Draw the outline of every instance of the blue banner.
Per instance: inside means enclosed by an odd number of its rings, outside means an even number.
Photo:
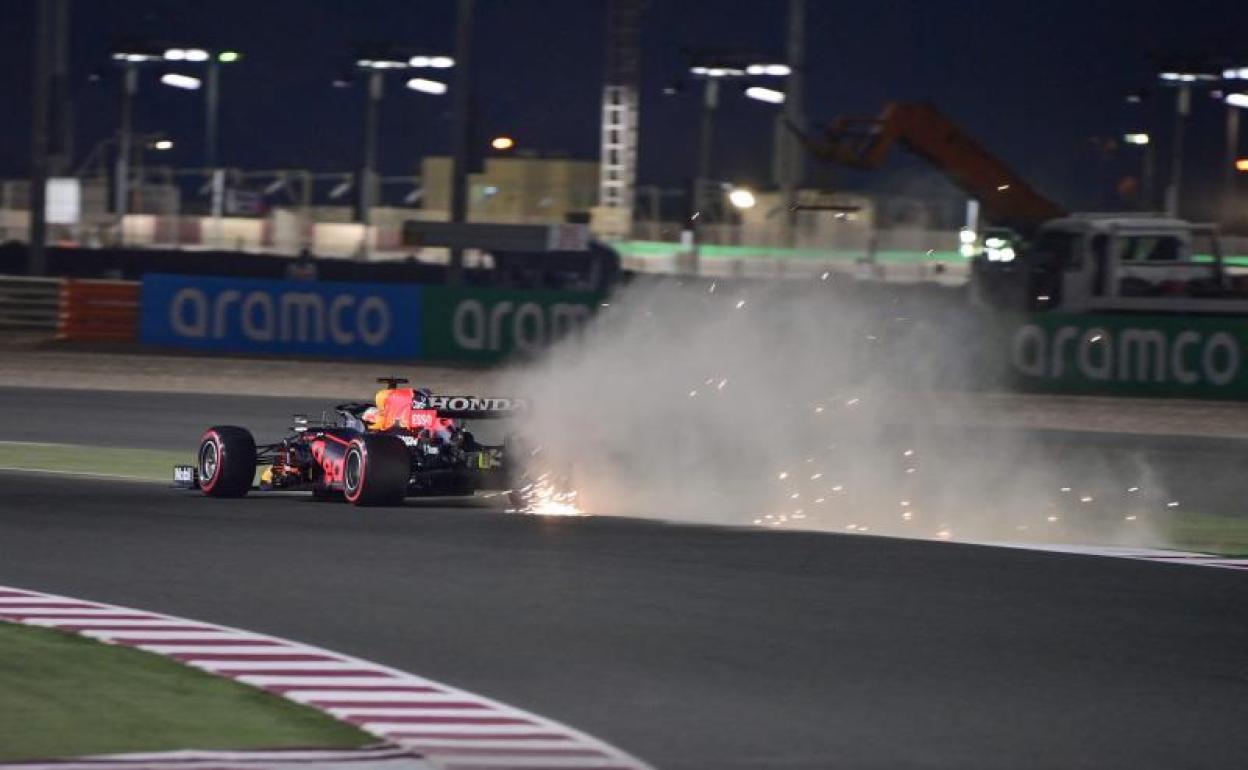
[[[421,287],[414,285],[286,281],[150,274],[142,280],[139,338],[143,344],[229,352],[303,355],[350,358],[399,359],[418,358],[422,354]]]

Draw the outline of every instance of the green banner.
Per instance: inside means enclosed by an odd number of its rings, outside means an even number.
[[[575,332],[592,317],[602,298],[595,293],[551,290],[518,290],[487,288],[427,288],[423,295],[422,306],[424,343],[422,356],[430,360],[493,362],[515,355],[534,355],[556,340]]]
[[[1078,315],[1038,314],[1007,326],[1007,352],[1010,374],[1019,387],[1030,390],[1073,393],[1239,399],[1248,398],[1248,367],[1245,362],[1248,339],[1248,318],[1123,315]]]

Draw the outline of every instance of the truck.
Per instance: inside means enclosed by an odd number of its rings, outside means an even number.
[[[806,147],[822,161],[863,169],[878,168],[897,144],[931,164],[980,205],[987,227],[968,238],[972,300],[978,305],[1002,310],[1085,313],[1248,314],[1248,280],[1228,274],[1215,227],[1152,213],[1073,213],[1049,199],[932,105],[919,103],[891,103],[876,117],[841,117],[830,123],[820,138],[805,138]]]
[[[838,118],[821,137],[804,140],[810,152],[824,161],[864,169],[877,168],[898,144],[930,163],[979,204],[988,227],[964,239],[970,261],[968,327],[982,362],[1001,362],[1001,377],[1016,388],[1049,392],[1248,399],[1248,277],[1232,274],[1225,263],[1215,227],[1152,213],[1072,213],[1045,196],[932,105],[893,102],[876,118]],[[976,370],[987,376],[991,363]]]

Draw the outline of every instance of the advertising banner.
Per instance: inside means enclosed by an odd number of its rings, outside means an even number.
[[[150,274],[142,280],[139,338],[143,344],[228,352],[317,356],[368,359],[413,359],[422,357],[422,288],[414,285],[286,281]]]
[[[425,357],[434,360],[492,362],[514,355],[532,355],[564,336],[576,333],[593,315],[602,297],[594,293],[550,290],[518,290],[483,288],[440,288],[425,291],[422,303]]]
[[[1036,314],[1011,327],[1007,341],[1011,377],[1023,389],[1074,393],[1240,399],[1248,398],[1248,363],[1245,359],[1248,340],[1248,318],[1214,316],[1078,315]]]

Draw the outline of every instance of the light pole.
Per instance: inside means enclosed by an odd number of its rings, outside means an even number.
[[[468,219],[468,179],[471,149],[474,133],[473,107],[475,95],[473,56],[475,0],[456,0],[456,23],[454,55],[459,65],[455,74],[455,91],[453,102],[452,160],[449,211],[449,222],[462,223]],[[446,279],[448,284],[454,286],[463,282],[464,250],[458,245],[451,248]]]
[[[1183,145],[1185,127],[1187,118],[1190,113],[1191,91],[1189,83],[1182,83],[1176,92],[1176,107],[1174,119],[1170,166],[1170,180],[1167,186],[1165,201],[1165,211],[1172,216],[1177,216],[1179,209],[1178,201],[1182,177]]]
[[[197,91],[202,85],[205,92],[205,146],[204,150],[205,166],[209,173],[210,213],[215,224],[216,236],[220,236],[220,222],[224,212],[224,170],[220,167],[219,150],[220,65],[238,62],[242,55],[233,49],[211,50],[200,48],[169,47],[162,52],[162,59],[167,62],[185,62],[204,65],[205,69],[204,80],[179,74],[180,84],[169,80],[167,75],[162,80],[165,84]]]
[[[377,130],[379,106],[384,93],[384,83],[381,69],[373,69],[368,75],[366,86],[362,163],[358,187],[360,212],[359,216],[363,229],[363,239],[361,245],[360,256],[363,260],[368,258],[371,244],[370,232],[371,224],[371,210],[375,204],[376,192],[376,183]]]
[[[359,220],[362,226],[362,236],[357,258],[363,260],[369,259],[372,237],[372,210],[377,202],[377,169],[379,108],[384,94],[384,72],[435,69],[448,69],[454,66],[454,60],[448,56],[423,53],[400,55],[395,48],[382,51],[364,52],[356,61],[356,68],[367,74],[364,110],[364,126],[358,187]],[[447,87],[444,82],[414,76],[405,84],[412,91],[438,95],[446,93]]]
[[[1248,93],[1238,92],[1230,92],[1223,97],[1226,107],[1226,155],[1223,168],[1224,176],[1224,222],[1229,226],[1234,218],[1236,179],[1237,172],[1236,165],[1239,158],[1240,128],[1240,109],[1248,109]],[[1238,81],[1233,85],[1248,87],[1248,67],[1226,68],[1222,74],[1225,81]]]
[[[237,62],[242,56],[235,50],[210,51],[203,48],[160,45],[148,43],[126,46],[112,53],[112,59],[123,66],[122,101],[116,183],[118,221],[124,235],[124,217],[128,209],[129,179],[132,151],[132,103],[137,90],[139,66],[153,64],[181,65],[185,64],[204,65],[207,71],[204,79],[174,71],[163,72],[160,80],[163,85],[190,91],[205,89],[205,166],[210,175],[211,214],[218,227],[223,213],[224,187],[224,171],[219,167],[218,154],[219,87],[219,64]]]
[[[135,63],[131,62],[124,67],[122,82],[120,116],[118,135],[118,152],[115,175],[115,205],[118,227],[118,243],[124,246],[124,220],[128,211],[130,162],[133,126],[132,121],[133,100],[137,91],[138,71]]]
[[[774,147],[773,174],[782,191],[786,212],[786,238],[788,247],[796,246],[798,206],[798,188],[803,180],[805,150],[798,137],[806,133],[806,121],[804,111],[805,30],[805,0],[789,0],[787,47],[788,64],[791,70],[786,89],[788,98],[784,103],[784,112],[776,120]]]
[[[702,106],[698,139],[697,167],[695,177],[693,195],[694,216],[705,216],[707,207],[706,187],[710,182],[710,166],[714,135],[714,118],[719,99],[719,80],[715,77],[705,77],[704,84]]]
[[[1248,106],[1248,94],[1232,94],[1244,98],[1245,103],[1240,107],[1227,98],[1226,119],[1226,157],[1224,163],[1224,193],[1223,220],[1225,224],[1230,225],[1234,215],[1235,169],[1235,165],[1239,156],[1238,152],[1240,128],[1240,109]]]
[[[1140,194],[1140,208],[1144,210],[1151,210],[1153,203],[1154,167],[1153,145],[1149,134],[1142,132],[1125,133],[1122,140],[1128,144],[1142,148],[1142,160]]]
[[[1227,108],[1227,122],[1226,126],[1227,138],[1226,157],[1224,163],[1225,184],[1224,221],[1228,226],[1234,223],[1236,198],[1236,175],[1245,171],[1244,163],[1239,154],[1240,132],[1240,110],[1248,108],[1248,93],[1228,93],[1224,98]],[[1243,73],[1244,78],[1248,80],[1248,67],[1238,70]]]
[[[1191,110],[1191,96],[1193,86],[1199,84],[1207,85],[1218,80],[1218,76],[1198,65],[1164,70],[1158,75],[1162,85],[1175,87],[1175,106],[1169,174],[1169,180],[1166,188],[1164,204],[1166,213],[1171,216],[1179,216],[1179,202],[1182,180],[1183,154],[1183,146],[1186,123]]]
[[[786,77],[792,73],[788,64],[770,62],[764,57],[753,54],[712,52],[695,53],[688,71],[694,78],[703,82],[702,106],[698,139],[696,167],[692,193],[692,211],[687,223],[684,241],[689,244],[688,258],[690,271],[696,274],[698,270],[699,229],[710,216],[711,201],[708,195],[714,141],[714,121],[719,105],[721,81],[732,79]],[[761,91],[770,91],[783,101],[783,94],[772,89],[761,89],[750,97],[759,99]]]
[[[792,73],[787,64],[759,62],[760,57],[735,55],[731,56],[714,55],[695,58],[695,62],[688,72],[696,79],[702,80],[704,85],[697,157],[697,165],[694,189],[694,211],[706,215],[709,202],[706,193],[709,182],[714,140],[714,122],[720,96],[720,82],[724,80],[752,77],[786,77]],[[765,88],[759,87],[754,89],[747,89],[747,96],[764,101],[784,102],[784,93]],[[766,98],[769,91],[772,98]]]

